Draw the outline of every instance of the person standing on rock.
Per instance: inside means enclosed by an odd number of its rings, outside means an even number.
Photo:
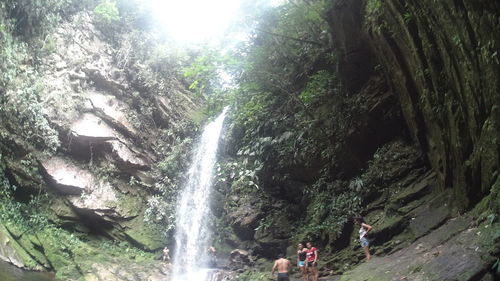
[[[307,259],[306,266],[306,270],[308,271],[308,275],[312,275],[312,281],[318,281],[319,274],[318,269],[318,262],[317,264],[318,258],[318,252],[316,248],[312,246],[312,242],[309,242],[305,245],[307,246],[306,255],[306,261]]]
[[[276,270],[278,272],[277,281],[289,281],[289,273],[291,266],[291,264],[289,260],[284,257],[284,255],[280,254],[278,258],[275,262],[272,269],[272,273],[273,277]]]
[[[365,223],[364,219],[361,217],[355,217],[354,220],[355,223],[360,225],[359,234],[359,238],[361,246],[363,249],[367,260],[371,260],[371,256],[369,250],[369,246],[370,242],[366,236],[368,232],[372,230],[372,226],[369,225]]]
[[[307,250],[302,243],[299,243],[298,245],[297,256],[297,265],[299,269],[299,270],[302,274],[304,279],[304,281],[308,281],[308,276],[306,268],[306,264]]]
[[[211,268],[216,268],[217,266],[217,252],[214,246],[210,246],[207,250],[209,255],[209,264]]]
[[[162,260],[168,262],[170,261],[169,249],[166,246],[163,250]]]

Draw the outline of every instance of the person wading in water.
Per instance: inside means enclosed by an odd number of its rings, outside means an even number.
[[[306,262],[307,250],[302,243],[299,243],[298,245],[297,256],[297,265],[299,269],[299,270],[302,274],[304,279],[304,281],[308,281],[308,274],[306,268]]]
[[[278,272],[277,281],[289,281],[289,272],[291,267],[291,263],[288,259],[284,258],[284,255],[280,254],[277,260],[276,260],[272,269],[272,276],[276,270]]]
[[[364,219],[361,217],[355,217],[354,220],[355,223],[360,225],[359,234],[359,239],[361,246],[363,249],[367,260],[371,260],[371,256],[369,250],[369,246],[370,242],[366,236],[368,232],[372,230],[372,226],[369,225],[365,223]]]
[[[316,248],[312,246],[312,245],[311,241],[306,244],[307,248],[306,269],[308,272],[308,274],[312,276],[312,281],[318,281],[319,274],[318,269],[318,262],[317,264],[318,256],[318,252]]]

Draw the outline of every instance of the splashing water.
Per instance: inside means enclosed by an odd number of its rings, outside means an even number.
[[[208,261],[207,250],[209,246],[210,232],[207,224],[210,219],[209,197],[211,190],[214,166],[216,162],[216,156],[218,145],[227,108],[225,108],[221,114],[212,122],[207,125],[204,130],[200,140],[196,147],[188,174],[188,180],[180,195],[177,208],[176,235],[175,233],[176,249],[173,259],[174,260],[172,281],[203,281],[209,279],[211,270],[207,269]]]

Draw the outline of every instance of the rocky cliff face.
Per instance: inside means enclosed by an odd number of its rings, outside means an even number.
[[[146,222],[146,212],[153,194],[161,194],[165,181],[176,176],[157,165],[169,165],[165,159],[169,157],[181,165],[189,155],[189,137],[193,136],[197,128],[192,117],[200,107],[200,100],[195,99],[178,78],[174,64],[169,75],[160,76],[143,54],[155,49],[165,53],[167,49],[151,38],[143,41],[152,45],[139,47],[133,33],[119,35],[120,39],[110,43],[107,35],[95,26],[91,15],[84,12],[76,15],[58,27],[47,39],[53,49],[43,60],[40,71],[44,90],[45,115],[59,136],[60,147],[56,153],[43,153],[32,147],[9,129],[2,131],[2,159],[9,184],[16,187],[13,200],[28,202],[30,197],[49,194],[39,201],[50,222],[37,232],[7,221],[0,227],[0,257],[18,266],[33,269],[55,270],[62,279],[75,279],[84,274],[88,280],[155,280],[165,277],[167,270],[162,263],[150,260],[156,251],[168,244],[167,225]],[[128,247],[131,254],[114,256]],[[149,262],[138,272],[139,262]]]
[[[500,66],[498,56],[498,3],[490,1],[438,1],[371,1],[336,1],[331,10],[331,24],[339,49],[342,53],[345,82],[347,86],[354,83],[351,77],[357,77],[356,72],[366,79],[377,69],[383,73],[390,88],[397,94],[407,127],[414,141],[420,145],[437,176],[441,188],[450,188],[455,192],[456,207],[461,210],[469,208],[477,203],[489,193],[498,176],[498,151],[499,111],[498,79]]]
[[[222,239],[223,243],[249,250],[251,264],[256,267],[271,267],[262,257],[273,259],[278,253],[286,251],[293,257],[295,243],[311,239],[321,248],[321,275],[344,274],[340,280],[444,280],[456,278],[463,280],[492,280],[494,272],[491,268],[498,256],[498,237],[494,233],[498,228],[495,218],[498,211],[498,182],[499,82],[500,72],[498,23],[500,7],[493,1],[348,1],[331,1],[328,17],[334,46],[339,58],[335,70],[347,95],[339,107],[329,99],[313,109],[316,119],[325,110],[347,113],[322,122],[322,128],[335,128],[331,139],[334,152],[333,163],[323,163],[317,155],[310,155],[313,165],[296,155],[288,163],[277,154],[279,144],[292,135],[291,129],[271,132],[257,127],[261,139],[252,143],[255,149],[238,149],[242,142],[229,142],[227,154],[231,177],[225,177],[220,189],[226,188],[227,196],[225,223],[232,227]],[[361,213],[375,228],[372,251],[381,258],[348,272],[364,257],[356,239],[356,231],[349,222],[333,226],[326,230],[322,226],[358,207],[357,202],[350,202],[350,191],[360,195]],[[234,127],[231,133],[238,139],[249,129]],[[254,161],[261,164],[255,174],[244,170]],[[305,133],[289,144],[297,151],[299,140],[308,137]],[[325,170],[329,174],[328,182],[318,182]],[[473,247],[461,250],[462,241],[469,241]],[[469,266],[453,260],[458,253]],[[343,123],[348,128],[334,127],[337,123]],[[311,185],[318,186],[310,195]],[[242,274],[242,280],[248,280],[248,275]],[[286,117],[279,120],[288,125]],[[466,212],[466,217],[454,218]],[[487,221],[485,216],[493,211]]]

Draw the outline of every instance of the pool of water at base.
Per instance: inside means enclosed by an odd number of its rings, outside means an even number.
[[[12,265],[8,263],[0,261],[0,280],[3,281],[56,281],[54,274],[49,273],[29,271],[23,270]]]

